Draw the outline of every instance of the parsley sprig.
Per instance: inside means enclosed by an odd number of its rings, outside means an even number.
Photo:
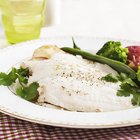
[[[137,105],[140,106],[140,88],[132,79],[128,77],[128,75],[124,73],[121,73],[115,76],[111,74],[107,74],[107,75],[101,78],[101,80],[106,80],[104,81],[116,83],[120,81],[121,81],[120,89],[117,91],[117,96],[122,96],[127,97],[131,95],[133,95],[132,100],[131,100],[133,105]]]
[[[124,80],[120,86],[120,88],[117,92],[117,95],[120,96],[129,97],[127,96],[133,95],[133,97],[131,101],[133,105],[137,105],[140,106],[140,88],[132,79],[128,78],[129,79]]]
[[[40,85],[36,82],[31,83],[30,85],[25,87],[26,86],[22,86],[16,89],[16,94],[21,97],[25,99],[25,100],[32,101],[36,101],[36,100],[38,96],[39,95],[37,90],[39,86]]]
[[[29,69],[27,68],[23,69],[25,68],[20,67],[19,69],[13,68],[12,69],[8,74],[1,72],[0,75],[0,85],[9,86],[13,84],[14,82],[15,84],[16,79],[20,80],[18,81],[25,84],[27,84],[27,80],[28,82],[27,78],[29,75]]]
[[[0,75],[0,85],[6,86],[10,86],[14,83],[16,82],[16,79],[19,83],[20,85],[21,86],[16,89],[16,94],[21,97],[29,101],[35,101],[37,99],[38,95],[39,95],[37,90],[39,86],[40,85],[36,82],[34,82],[29,85],[27,85],[28,81],[28,80],[30,73],[28,68],[24,68],[20,67],[21,68],[17,69],[13,67],[9,73],[8,74],[1,72]]]
[[[118,78],[115,76],[111,74],[107,74],[107,75],[101,78],[101,80],[106,80],[104,81],[116,83],[118,82]]]

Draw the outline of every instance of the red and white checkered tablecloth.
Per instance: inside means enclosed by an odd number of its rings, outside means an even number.
[[[87,140],[140,140],[140,125],[135,126],[118,128],[102,129],[80,129],[64,128],[47,126],[38,124],[32,123],[25,121],[20,120],[9,116],[4,114],[0,114],[0,140],[82,140],[80,139]]]

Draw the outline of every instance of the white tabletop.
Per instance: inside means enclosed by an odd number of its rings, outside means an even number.
[[[41,37],[53,36],[68,35],[81,35],[86,36],[107,37],[127,39],[138,41],[140,41],[140,17],[139,19],[140,11],[140,0],[61,0],[61,24],[54,26],[48,26],[46,20],[45,29],[44,27],[41,33]],[[5,45],[3,29],[1,23],[0,25],[0,47],[4,47]]]

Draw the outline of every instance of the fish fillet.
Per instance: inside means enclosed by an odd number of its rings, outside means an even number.
[[[74,56],[70,54],[59,51],[55,52],[51,57],[49,53],[49,59],[38,60],[36,59],[29,60],[22,63],[22,67],[29,67],[30,71],[32,71],[32,76],[29,77],[29,83],[37,81],[40,86],[38,90],[39,94],[38,102],[41,103],[47,102],[52,104],[58,106],[62,107],[68,110],[75,111],[91,112],[98,111],[113,111],[122,110],[126,109],[133,108],[133,106],[131,102],[132,96],[126,97],[120,97],[116,95],[117,91],[120,87],[121,82],[115,83],[108,82],[101,80],[102,77],[107,75],[107,74],[111,73],[116,76],[117,72],[110,67],[108,65],[90,61],[84,59],[79,56]]]

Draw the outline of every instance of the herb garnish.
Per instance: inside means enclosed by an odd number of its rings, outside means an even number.
[[[101,80],[106,80],[104,81],[116,83],[118,82],[118,78],[111,74],[107,74],[107,75],[101,78]]]
[[[19,82],[20,85],[21,86],[16,89],[16,94],[21,97],[29,101],[35,101],[36,98],[37,100],[38,95],[39,95],[37,90],[39,86],[40,85],[36,82],[31,83],[29,86],[27,85],[29,76],[30,73],[28,68],[24,68],[20,67],[19,69],[13,68],[12,69],[8,74],[1,72],[0,75],[0,85],[7,86],[11,86],[14,82],[15,84],[16,80]]]
[[[13,84],[13,82],[14,84],[17,78],[21,83],[27,84],[27,78],[29,75],[29,69],[27,68],[23,69],[25,68],[20,67],[19,69],[13,68],[12,69],[8,74],[1,72],[0,75],[0,85],[9,86]]]
[[[38,96],[39,95],[37,90],[39,86],[40,85],[36,82],[31,83],[30,85],[25,87],[24,85],[24,87],[22,86],[16,89],[16,94],[21,97],[25,99],[26,100],[30,101],[34,101]]]
[[[117,92],[118,97],[119,96],[123,96],[127,97],[128,96],[133,95],[132,101],[131,99],[133,105],[137,105],[140,106],[140,89],[136,84],[134,81],[129,78],[125,80],[124,80],[120,86],[120,88]]]
[[[120,88],[117,92],[117,96],[122,96],[127,97],[131,95],[133,95],[132,100],[131,100],[133,105],[137,105],[140,106],[140,88],[132,79],[127,76],[127,74],[123,73],[118,74],[120,75],[116,75],[116,78],[114,75],[110,74],[107,75],[101,78],[101,80],[106,80],[104,81],[116,83],[120,81],[122,82],[120,86]]]
[[[138,66],[137,74],[137,78],[139,82],[140,80],[140,66]]]

